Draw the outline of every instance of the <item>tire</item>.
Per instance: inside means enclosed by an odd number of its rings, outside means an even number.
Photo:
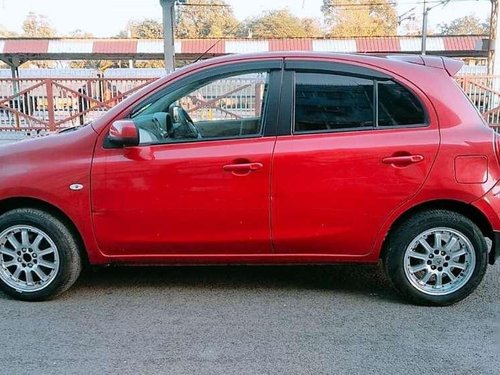
[[[19,208],[7,212],[0,216],[0,287],[6,294],[20,300],[29,301],[40,301],[52,298],[67,290],[77,279],[81,271],[82,263],[79,246],[72,233],[59,219],[44,211],[32,208]]]
[[[485,274],[487,266],[488,250],[484,236],[478,226],[465,216],[451,211],[440,209],[436,209],[417,213],[391,231],[387,240],[383,258],[385,272],[395,288],[404,298],[418,305],[443,306],[450,305],[463,299],[473,292],[480,283]]]

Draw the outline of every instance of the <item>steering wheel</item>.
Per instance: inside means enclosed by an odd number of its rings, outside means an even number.
[[[168,137],[169,137],[169,125],[168,127],[169,121],[171,124],[171,120],[169,119],[170,115],[169,113],[162,112],[158,112],[153,114],[152,121],[154,128],[152,129],[156,135],[160,137],[160,139],[164,139]]]
[[[192,138],[201,139],[202,137],[201,133],[194,123],[194,122],[186,111],[180,106],[176,106],[172,108],[172,110],[177,112],[178,122],[182,125],[186,126],[188,130],[192,135]],[[175,116],[173,116],[174,118],[175,120]]]

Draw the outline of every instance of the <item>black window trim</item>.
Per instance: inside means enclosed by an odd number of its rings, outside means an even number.
[[[399,129],[405,129],[426,128],[430,126],[430,122],[427,108],[424,104],[419,95],[416,94],[412,88],[391,76],[372,69],[346,63],[334,63],[323,61],[286,60],[283,73],[282,96],[280,108],[281,116],[278,131],[278,135],[300,135],[330,133],[358,132],[375,130],[379,131]],[[296,88],[295,75],[300,72],[330,74],[368,79],[372,80],[374,93],[373,100],[373,107],[374,125],[365,127],[353,128],[326,129],[303,131],[295,131],[295,110]],[[402,86],[412,94],[417,99],[423,110],[424,114],[424,122],[419,124],[383,126],[378,126],[378,83],[384,81],[391,81]]]
[[[279,122],[279,107],[282,87],[284,59],[271,59],[269,60],[247,61],[242,63],[230,64],[226,64],[207,69],[191,74],[176,81],[166,87],[161,88],[131,108],[127,113],[124,118],[129,118],[130,114],[138,107],[142,106],[149,101],[153,101],[167,94],[192,83],[210,78],[227,77],[259,71],[268,73],[268,84],[267,101],[264,106],[263,112],[261,118],[262,125],[259,134],[252,135],[217,137],[205,139],[187,139],[178,141],[141,143],[137,147],[181,144],[188,143],[200,143],[216,141],[258,138],[276,136]],[[105,148],[121,148],[110,141],[106,135],[103,146]]]

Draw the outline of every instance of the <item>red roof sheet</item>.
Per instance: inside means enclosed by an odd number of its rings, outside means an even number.
[[[181,53],[191,54],[192,53],[202,53],[210,49],[208,54],[224,54],[224,42],[216,39],[188,39],[181,41]]]
[[[308,38],[301,39],[273,39],[269,40],[269,50],[272,51],[312,51],[312,40]]]
[[[473,36],[463,36],[461,37],[443,37],[444,44],[445,50],[450,51],[460,51],[467,50],[471,51],[476,49],[476,44],[480,43],[479,44],[480,48],[482,39],[481,37]]]
[[[3,48],[3,53],[46,53],[48,49],[49,39],[23,39],[17,40],[15,39],[5,40],[4,50]]]
[[[369,38],[355,38],[356,42],[357,52],[363,53],[378,52],[397,52],[401,51],[400,43],[398,37],[373,37]]]
[[[112,39],[108,40],[98,40],[94,41],[93,46],[93,53],[103,53],[118,54],[123,53],[128,54],[126,53],[135,54],[137,51],[137,40],[115,40]]]

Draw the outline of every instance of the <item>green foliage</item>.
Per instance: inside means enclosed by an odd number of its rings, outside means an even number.
[[[278,38],[309,37],[320,36],[321,32],[319,23],[317,20],[309,18],[300,18],[293,15],[286,9],[267,11],[260,16],[246,20],[245,25],[246,30],[251,34],[253,38]]]
[[[17,35],[16,33],[11,31],[4,27],[5,26],[0,25],[0,38],[16,37]]]
[[[176,37],[181,39],[198,38],[223,38],[236,36],[238,31],[239,23],[233,13],[232,9],[225,1],[219,0],[190,0],[188,4],[206,4],[209,6],[178,6],[176,9],[177,20],[176,21]]]
[[[324,15],[326,24],[329,26],[329,36],[336,37],[373,36],[391,36],[397,34],[398,21],[397,12],[393,1],[389,0],[352,0],[348,2],[345,0],[323,0],[323,5],[321,9]]]
[[[453,20],[449,23],[443,23],[439,25],[440,30],[442,34],[447,35],[485,35],[489,33],[489,20],[483,21],[474,15],[467,15]]]
[[[118,37],[122,38],[126,38],[130,36],[131,38],[146,39],[159,39],[163,38],[163,29],[162,24],[160,21],[153,19],[145,19],[143,20],[135,20],[129,21],[125,29],[119,33]]]
[[[53,37],[57,34],[55,30],[51,25],[46,16],[30,12],[25,19],[22,26],[23,32],[23,36],[30,37],[35,37],[44,38]]]

